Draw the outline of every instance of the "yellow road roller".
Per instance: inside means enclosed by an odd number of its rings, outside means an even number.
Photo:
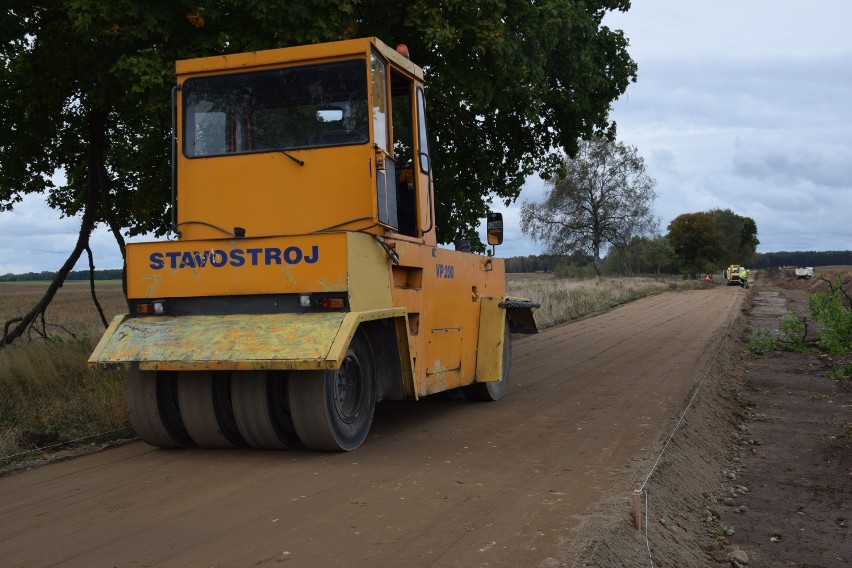
[[[378,400],[410,400],[445,391],[458,391],[471,400],[497,401],[507,392],[512,332],[536,333],[532,301],[505,296],[504,262],[494,257],[436,246],[433,173],[421,68],[374,37],[313,45],[179,61],[173,92],[172,205],[173,239],[127,245],[126,256],[128,314],[115,317],[90,358],[91,366],[126,367],[126,395],[132,424],[141,440],[158,447],[241,447],[341,451],[354,450],[366,440]],[[489,213],[488,242],[502,242],[502,218]]]

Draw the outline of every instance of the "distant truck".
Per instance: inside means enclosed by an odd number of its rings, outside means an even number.
[[[804,279],[813,278],[815,274],[814,267],[798,267],[794,269],[796,278]]]

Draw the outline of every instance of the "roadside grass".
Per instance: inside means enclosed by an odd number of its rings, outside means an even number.
[[[699,280],[686,280],[679,277],[640,277],[577,279],[566,279],[536,275],[511,275],[507,276],[507,295],[530,298],[542,305],[534,314],[539,328],[543,329],[615,307],[640,298],[668,291],[706,288],[708,285]]]
[[[67,283],[61,288],[46,314],[48,341],[35,336],[25,337],[0,351],[0,466],[32,457],[30,450],[48,446],[54,451],[68,441],[84,438],[83,443],[95,443],[128,436],[129,424],[123,398],[123,375],[118,372],[91,371],[85,363],[104,329],[92,301],[88,283]],[[39,300],[47,284],[31,283],[4,283],[0,288],[0,326],[10,319],[24,314]],[[99,300],[108,319],[126,310],[120,284],[97,282]]]
[[[61,288],[46,314],[48,341],[35,337],[25,338],[0,351],[0,466],[32,457],[37,449],[49,446],[48,452],[55,452],[58,448],[125,438],[131,434],[123,394],[123,373],[90,370],[85,362],[104,330],[93,304],[87,282],[73,282]],[[677,278],[558,279],[550,275],[508,275],[507,290],[510,295],[528,297],[542,304],[535,317],[542,329],[616,306],[641,297],[672,290],[706,287],[705,283]],[[0,286],[0,324],[29,310],[39,300],[47,283],[5,283]],[[108,320],[127,310],[119,282],[97,282],[98,297]]]

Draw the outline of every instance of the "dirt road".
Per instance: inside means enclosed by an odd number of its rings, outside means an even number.
[[[473,404],[457,400],[423,400],[417,403],[383,403],[378,406],[373,428],[365,446],[350,454],[198,450],[164,451],[137,443],[0,479],[0,554],[3,566],[262,566],[281,562],[294,566],[563,566],[576,528],[605,491],[632,489],[637,459],[650,458],[652,445],[671,428],[676,411],[709,363],[717,343],[741,304],[743,290],[722,287],[709,290],[669,293],[637,301],[607,313],[514,342],[510,394],[497,404]]]

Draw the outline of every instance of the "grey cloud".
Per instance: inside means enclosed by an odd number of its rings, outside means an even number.
[[[754,140],[748,141],[737,139],[732,164],[734,173],[739,176],[783,183],[807,182],[817,186],[840,188],[852,188],[852,147],[818,146],[794,142],[776,143]]]

